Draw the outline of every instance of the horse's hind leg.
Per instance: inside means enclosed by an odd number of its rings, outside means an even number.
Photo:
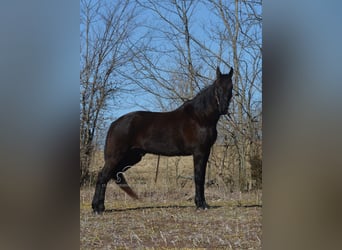
[[[123,172],[125,171],[135,164],[139,162],[144,154],[142,151],[135,149],[137,150],[131,150],[127,152],[123,160],[121,160],[119,164],[119,169],[121,170],[113,172],[113,177],[112,177],[121,189],[125,192],[131,197],[135,199],[138,199],[138,197],[134,191],[130,188],[125,178],[124,177]]]
[[[103,169],[99,172],[92,204],[93,211],[96,213],[102,213],[105,209],[104,203],[105,197],[106,187],[109,180],[113,178],[120,187],[124,191],[130,196],[137,199],[138,197],[134,192],[128,185],[122,173],[129,168],[126,166],[131,166],[135,164],[140,161],[144,153],[138,150],[129,150],[120,161],[113,158],[107,159]]]
[[[117,167],[118,163],[118,162],[113,159],[108,159],[110,160],[106,160],[105,164],[102,170],[99,172],[96,184],[95,192],[93,198],[92,204],[92,208],[95,213],[102,213],[105,209],[104,202],[105,198],[105,194],[108,181],[111,179],[113,171]]]

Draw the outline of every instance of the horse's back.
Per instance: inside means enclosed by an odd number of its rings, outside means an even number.
[[[109,147],[113,148],[114,146],[119,144],[121,147],[121,144],[131,145],[136,137],[138,137],[141,132],[148,130],[148,129],[162,113],[153,112],[145,111],[136,111],[124,115],[118,118],[118,119],[111,123],[107,133],[106,144],[106,148]]]
[[[166,155],[188,155],[192,153],[188,148],[187,143],[184,142],[184,138],[179,137],[183,134],[184,128],[190,129],[185,123],[185,122],[189,123],[189,119],[184,119],[185,114],[179,110],[168,112],[160,112],[138,111],[126,114],[112,123],[107,134],[106,147],[106,153],[111,154],[115,151],[125,151],[133,149],[140,149],[147,153],[150,153]]]

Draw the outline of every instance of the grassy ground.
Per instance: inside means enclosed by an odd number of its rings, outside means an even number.
[[[189,176],[193,173],[191,163],[188,158],[182,158],[181,162],[175,158],[161,158],[158,180],[154,183],[156,162],[150,158],[136,166],[125,174],[130,185],[140,197],[140,201],[134,201],[118,188],[113,181],[108,184],[105,203],[106,209],[104,215],[94,215],[91,210],[91,203],[94,187],[83,187],[80,192],[80,241],[81,249],[176,249],[184,248],[231,249],[261,249],[261,238],[262,234],[261,221],[262,216],[261,211],[262,204],[260,191],[247,193],[231,193],[221,185],[213,185],[206,188],[206,199],[211,208],[205,211],[196,209],[193,201],[194,191],[194,185],[192,180],[175,178],[176,175]],[[179,169],[175,170],[174,164],[179,164]]]

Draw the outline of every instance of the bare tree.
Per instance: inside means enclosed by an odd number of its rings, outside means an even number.
[[[125,78],[122,77],[122,69],[134,59],[134,48],[132,40],[133,33],[137,26],[135,21],[136,17],[136,6],[129,1],[125,1],[119,0],[112,3],[99,1],[85,0],[81,0],[81,19],[80,34],[81,38],[80,79],[80,141],[81,167],[80,180],[82,184],[89,173],[89,167],[96,140],[95,139],[96,135],[100,132],[106,117],[106,108],[111,104],[113,105],[119,93],[126,90],[129,90],[130,86]]]
[[[149,0],[147,1],[138,1],[140,6],[144,8],[153,18],[146,26],[150,33],[149,40],[156,46],[150,46],[147,51],[141,51],[144,55],[136,65],[137,72],[143,80],[139,82],[140,86],[147,91],[158,97],[158,102],[164,110],[173,108],[182,102],[191,98],[200,90],[203,79],[200,80],[199,68],[194,63],[193,41],[190,29],[192,22],[192,17],[196,10],[197,5],[197,1],[180,0],[175,0],[168,2],[158,2]],[[163,40],[167,46],[160,46],[160,42],[153,43],[156,40]],[[150,84],[152,80],[156,85]],[[148,78],[150,82],[145,81]]]
[[[155,96],[163,110],[173,108],[183,101],[193,97],[200,89],[209,84],[212,80],[207,73],[214,70],[218,64],[222,64],[234,68],[235,95],[230,115],[221,120],[219,127],[222,136],[217,143],[223,145],[225,158],[231,162],[219,160],[222,171],[228,169],[233,180],[228,181],[237,189],[246,190],[250,181],[250,159],[256,156],[261,157],[261,64],[261,1],[238,1],[230,2],[218,0],[206,1],[196,1],[176,0],[169,2],[146,1],[139,1],[139,5],[152,14],[152,22],[145,25],[150,34],[149,38],[152,45],[147,50],[141,51],[143,55],[136,65],[137,73],[142,78],[138,85]],[[192,32],[197,15],[196,14],[199,8],[210,9],[215,21],[211,22],[209,16],[202,28],[202,36]],[[162,46],[158,43],[153,43],[156,39],[164,41]],[[208,40],[216,44],[218,46],[210,46]],[[237,171],[227,168],[233,168],[237,165]],[[212,160],[217,159],[216,155],[212,155]],[[228,167],[222,169],[224,163]]]
[[[232,55],[235,72],[235,87],[236,93],[232,107],[232,114],[226,118],[226,123],[221,123],[223,131],[227,131],[230,136],[224,137],[231,140],[225,144],[234,145],[235,151],[238,158],[238,167],[237,175],[235,179],[236,185],[240,190],[246,190],[250,181],[250,169],[246,168],[256,156],[261,157],[261,19],[261,1],[235,1],[229,4],[220,0],[218,1],[211,1],[217,15],[221,18],[224,29],[219,31],[217,35],[220,41],[228,41],[231,48],[230,52]]]

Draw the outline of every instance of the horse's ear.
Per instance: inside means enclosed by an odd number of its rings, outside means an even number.
[[[228,75],[231,79],[232,76],[234,71],[232,67],[231,67],[230,71]]]
[[[221,72],[219,66],[217,66],[216,73],[216,78],[220,78],[221,74]]]

